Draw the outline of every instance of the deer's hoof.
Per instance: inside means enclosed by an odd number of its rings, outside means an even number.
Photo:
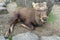
[[[5,36],[4,38],[7,39],[9,38]]]

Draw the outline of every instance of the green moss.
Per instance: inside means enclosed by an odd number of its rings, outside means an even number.
[[[56,17],[53,13],[52,11],[49,15],[48,20],[47,18],[47,23],[50,23],[55,21],[56,19]]]

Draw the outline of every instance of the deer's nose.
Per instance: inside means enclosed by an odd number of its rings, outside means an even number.
[[[47,18],[45,17],[42,19],[45,21],[47,21]]]

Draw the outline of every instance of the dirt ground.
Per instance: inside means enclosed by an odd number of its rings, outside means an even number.
[[[40,36],[47,36],[56,35],[60,36],[60,5],[56,5],[56,3],[53,7],[53,10],[52,10],[56,16],[56,20],[54,22],[48,23],[45,25],[41,27],[36,28],[33,32],[34,33],[38,34]],[[7,23],[8,19],[7,17],[9,17],[5,14],[1,15],[0,16],[0,35],[4,35],[4,34],[8,29],[9,27]],[[30,31],[26,29],[21,26],[19,22],[15,27],[14,30],[13,35],[14,35],[22,33],[28,32]]]

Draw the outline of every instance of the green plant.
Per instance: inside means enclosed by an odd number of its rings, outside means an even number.
[[[49,16],[47,20],[47,23],[50,23],[55,21],[56,20],[56,16],[53,14],[55,12],[50,12]]]
[[[10,35],[9,38],[9,40],[12,40],[12,35]]]

